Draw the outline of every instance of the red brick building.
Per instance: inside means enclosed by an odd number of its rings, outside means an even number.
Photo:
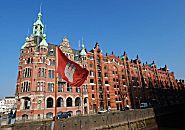
[[[101,110],[109,110],[113,111],[122,109],[124,107],[138,108],[140,103],[145,101],[158,100],[155,96],[154,88],[168,88],[179,89],[173,72],[169,72],[167,65],[163,68],[157,69],[155,63],[142,65],[138,55],[135,60],[129,60],[127,54],[124,52],[122,56],[118,57],[113,54],[109,55],[103,55],[99,44],[97,42],[94,47],[90,52],[85,49],[84,43],[82,43],[82,50],[75,50],[70,47],[69,40],[65,36],[62,42],[58,45],[68,58],[76,62],[90,71],[87,79],[81,87],[71,86],[66,82],[57,74],[55,74],[55,61],[56,63],[55,48],[56,45],[47,43],[46,36],[44,33],[44,26],[42,22],[42,15],[40,11],[37,20],[33,25],[33,32],[31,36],[26,38],[25,44],[22,47],[20,52],[19,67],[16,90],[17,110],[17,120],[28,119],[35,119],[50,118],[55,115],[55,100],[57,101],[57,112],[61,112],[70,111],[72,115],[95,113]],[[57,98],[55,99],[55,84],[57,85]]]

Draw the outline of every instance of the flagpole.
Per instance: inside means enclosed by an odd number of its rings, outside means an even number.
[[[57,130],[57,81],[58,83],[57,78],[57,74],[58,60],[58,49],[56,46],[56,54],[55,67],[55,114],[54,118],[55,116],[54,121],[54,130]]]

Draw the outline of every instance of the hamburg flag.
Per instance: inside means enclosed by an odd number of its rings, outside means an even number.
[[[57,71],[62,78],[63,79],[68,82],[71,86],[76,86],[78,87],[82,85],[87,78],[88,74],[89,73],[87,69],[83,68],[78,64],[68,59],[65,55],[60,49],[59,47],[56,47],[56,57],[58,58],[57,63]]]

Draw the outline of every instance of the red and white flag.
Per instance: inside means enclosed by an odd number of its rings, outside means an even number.
[[[57,60],[57,71],[62,78],[63,79],[68,82],[71,86],[76,86],[78,87],[82,85],[87,78],[88,74],[89,73],[87,69],[83,68],[78,64],[68,59],[65,55],[60,49],[59,47],[56,47],[56,52],[57,56],[56,54]]]

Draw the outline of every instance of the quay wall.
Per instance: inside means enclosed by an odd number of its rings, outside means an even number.
[[[137,130],[141,129],[146,130],[157,130],[157,124],[155,118],[155,114],[152,108],[147,108],[149,109],[140,109],[130,110],[115,112],[111,112],[107,113],[90,115],[82,116],[76,116],[66,119],[58,120],[57,123],[57,129],[60,130],[104,130],[108,129],[115,130]],[[54,125],[54,121],[50,120],[45,120],[43,121],[39,121],[19,123],[9,126],[3,126],[5,127],[1,130],[6,130],[6,128],[16,130],[53,130]]]

